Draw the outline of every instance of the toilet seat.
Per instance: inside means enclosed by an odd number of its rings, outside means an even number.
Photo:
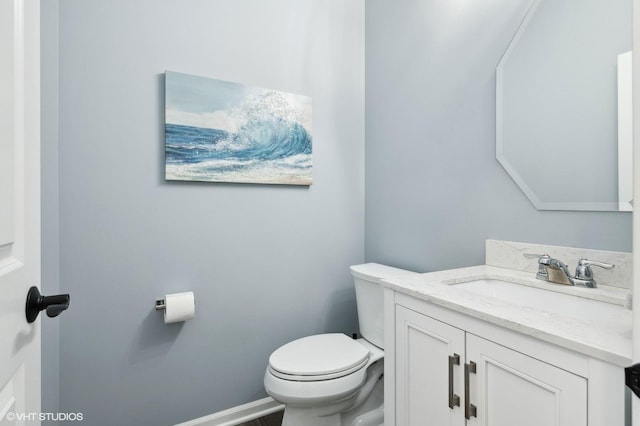
[[[298,381],[321,381],[335,379],[349,375],[363,368],[368,364],[371,354],[366,347],[343,334],[337,333],[330,333],[310,336],[295,340],[281,347],[272,353],[269,360],[269,371],[275,376],[283,380]]]

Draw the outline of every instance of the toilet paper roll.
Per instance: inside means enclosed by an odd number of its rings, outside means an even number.
[[[193,292],[186,292],[182,293],[168,294],[165,296],[165,300],[164,323],[172,323],[184,321],[193,318],[195,313],[195,301]]]

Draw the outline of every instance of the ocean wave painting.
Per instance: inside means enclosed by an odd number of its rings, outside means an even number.
[[[167,71],[165,75],[165,179],[170,180],[274,184],[312,185],[312,106],[310,97],[273,90],[258,88],[220,80]]]

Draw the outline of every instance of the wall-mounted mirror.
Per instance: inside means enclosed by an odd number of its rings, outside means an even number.
[[[632,0],[535,0],[497,68],[497,159],[539,210],[574,210],[615,211],[631,209],[631,169],[630,54],[619,56],[632,49]]]

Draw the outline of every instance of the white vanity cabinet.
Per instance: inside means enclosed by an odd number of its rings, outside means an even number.
[[[396,425],[465,425],[467,411],[469,425],[514,426],[539,426],[544,425],[587,426],[587,382],[584,378],[464,331],[399,305],[396,309]]]
[[[385,348],[385,426],[445,426],[450,425],[519,426],[624,426],[624,376],[622,368],[446,308],[385,288]]]

